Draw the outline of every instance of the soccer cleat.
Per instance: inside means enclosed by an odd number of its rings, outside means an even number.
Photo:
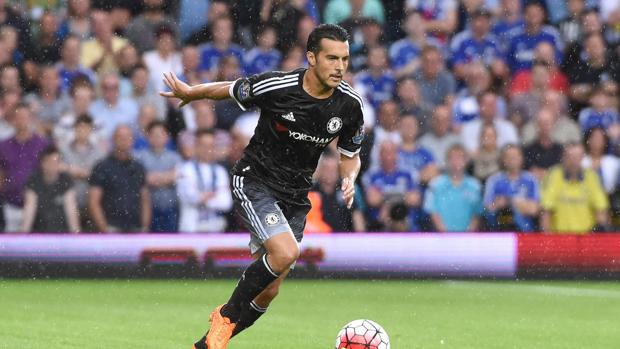
[[[231,322],[229,318],[221,315],[221,310],[223,305],[219,306],[212,312],[210,317],[211,327],[207,335],[206,342],[208,349],[226,349],[228,343],[231,337],[236,326],[236,324]]]

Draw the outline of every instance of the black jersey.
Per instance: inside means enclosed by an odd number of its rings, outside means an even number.
[[[364,135],[362,108],[362,99],[347,83],[341,82],[330,97],[325,99],[318,99],[309,95],[302,87],[303,79],[306,69],[298,69],[290,72],[269,72],[237,80],[230,88],[230,94],[243,110],[255,106],[260,108],[260,117],[254,134],[244,152],[242,159],[237,162],[232,171],[236,175],[254,177],[275,191],[288,197],[305,197],[312,184],[311,180],[321,154],[325,147],[333,140],[338,138],[338,148],[341,153],[351,158],[359,152]]]

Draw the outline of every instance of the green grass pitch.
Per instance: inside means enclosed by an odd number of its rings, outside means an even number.
[[[288,280],[284,285],[278,298],[263,318],[253,327],[232,341],[228,349],[332,349],[340,327],[349,321],[359,318],[368,318],[377,321],[389,332],[393,349],[439,348],[546,348],[620,348],[620,282],[531,282],[493,281],[475,282],[453,281],[366,281]],[[0,348],[13,349],[82,349],[103,348],[126,349],[188,349],[207,327],[207,317],[212,308],[226,300],[234,285],[233,280],[0,280]]]

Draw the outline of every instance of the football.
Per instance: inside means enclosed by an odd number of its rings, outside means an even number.
[[[380,325],[373,321],[364,319],[355,320],[345,325],[340,331],[337,337],[335,349],[390,349],[390,344],[388,334]]]

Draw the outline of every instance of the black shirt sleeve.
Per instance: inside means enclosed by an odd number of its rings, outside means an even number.
[[[265,72],[236,80],[231,86],[229,90],[229,94],[237,103],[242,110],[254,107],[262,108],[267,95],[272,88],[286,84],[296,84],[300,74],[293,73],[289,74],[280,72]]]
[[[348,157],[353,157],[358,154],[365,136],[363,121],[362,107],[359,103],[355,102],[349,118],[344,122],[344,125],[339,137],[337,146],[340,153],[345,155]]]

